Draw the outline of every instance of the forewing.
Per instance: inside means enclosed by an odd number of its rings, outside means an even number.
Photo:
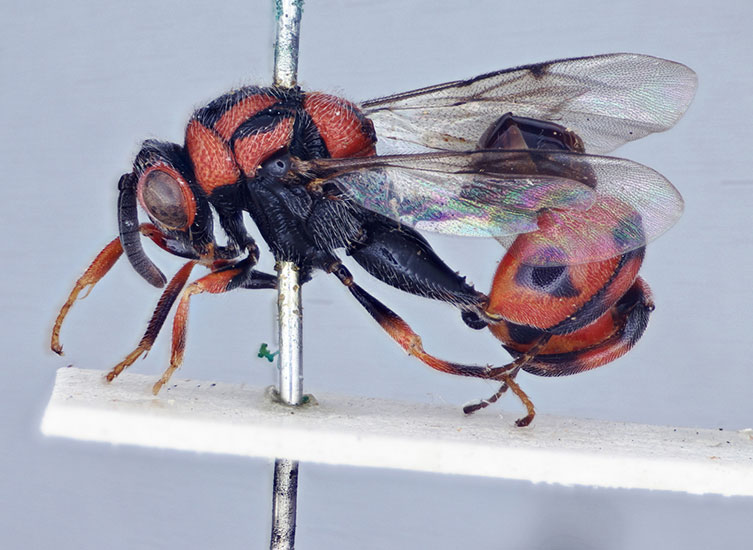
[[[685,112],[695,93],[698,79],[692,70],[679,63],[644,55],[622,53],[560,60],[499,71],[467,80],[451,82],[365,102],[360,107],[373,122],[381,143],[390,151],[409,152],[439,150],[459,151],[473,149],[484,131],[501,116],[509,112],[515,115],[555,122],[574,131],[583,139],[587,153],[604,154],[629,141],[671,128]]]
[[[552,266],[600,261],[615,256],[623,254],[644,246],[664,233],[680,218],[684,205],[681,195],[673,185],[659,173],[645,166],[623,159],[608,157],[592,157],[590,163],[597,181],[595,202],[587,211],[576,211],[563,209],[552,209],[541,212],[538,217],[538,230],[524,235],[525,246],[511,247],[515,237],[498,237],[499,242],[514,252],[522,262],[531,265]]]
[[[642,246],[672,225],[682,211],[682,201],[674,187],[658,173],[642,165],[622,159],[556,151],[526,150],[485,150],[465,153],[433,153],[345,159],[321,159],[297,162],[296,170],[335,184],[347,197],[368,209],[421,230],[465,236],[497,237],[509,243],[513,235],[538,231],[542,213],[563,214],[565,223],[577,223],[578,219],[588,219],[588,213],[599,201],[613,198],[638,215],[640,230],[626,231],[619,246],[605,245],[605,237],[611,238],[614,228],[608,223],[594,224],[587,237],[576,242],[568,232],[562,238],[565,242],[559,244],[557,234],[529,260],[536,265],[557,265],[602,259]],[[561,250],[556,254],[549,251],[556,245]]]
[[[308,161],[298,161],[297,170],[336,185],[344,195],[365,208],[421,230],[464,236],[497,237],[535,231],[538,211],[550,208],[585,210],[592,205],[595,197],[590,170],[585,161],[586,155],[566,155],[566,160],[574,162],[565,166],[560,158],[555,158],[547,152],[533,151],[488,150],[462,153],[435,153],[340,159],[320,159]]]

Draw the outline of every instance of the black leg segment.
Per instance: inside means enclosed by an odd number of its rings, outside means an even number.
[[[462,310],[482,313],[489,299],[484,294],[477,291],[461,276],[443,262],[424,238],[413,229],[373,213],[363,224],[363,237],[348,249],[348,253],[373,276],[400,290],[417,295],[450,303]]]

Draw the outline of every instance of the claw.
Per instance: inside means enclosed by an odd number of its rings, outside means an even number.
[[[128,367],[134,363],[139,357],[148,354],[149,348],[144,347],[140,344],[135,350],[128,354],[125,359],[116,365],[105,377],[107,382],[111,382],[118,376]]]

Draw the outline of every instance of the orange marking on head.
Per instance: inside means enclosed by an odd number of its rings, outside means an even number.
[[[331,157],[336,158],[367,156],[375,154],[375,140],[374,133],[369,120],[364,117],[353,104],[343,99],[323,93],[309,93],[304,100],[304,107],[312,119],[324,141]]]
[[[206,193],[210,194],[215,188],[234,183],[239,179],[240,172],[227,143],[214,131],[202,125],[199,121],[194,119],[189,123],[186,133],[186,146],[194,166],[195,175],[198,183]]]
[[[225,112],[214,125],[214,128],[217,132],[225,141],[229,141],[231,137],[238,127],[252,116],[262,110],[271,106],[280,100],[274,96],[263,94],[253,94],[241,100]]]

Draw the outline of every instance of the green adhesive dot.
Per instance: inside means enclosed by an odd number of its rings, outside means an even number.
[[[275,356],[280,352],[278,351],[272,353],[270,352],[266,343],[262,343],[258,352],[257,355],[260,358],[266,358],[269,362],[273,362]]]

